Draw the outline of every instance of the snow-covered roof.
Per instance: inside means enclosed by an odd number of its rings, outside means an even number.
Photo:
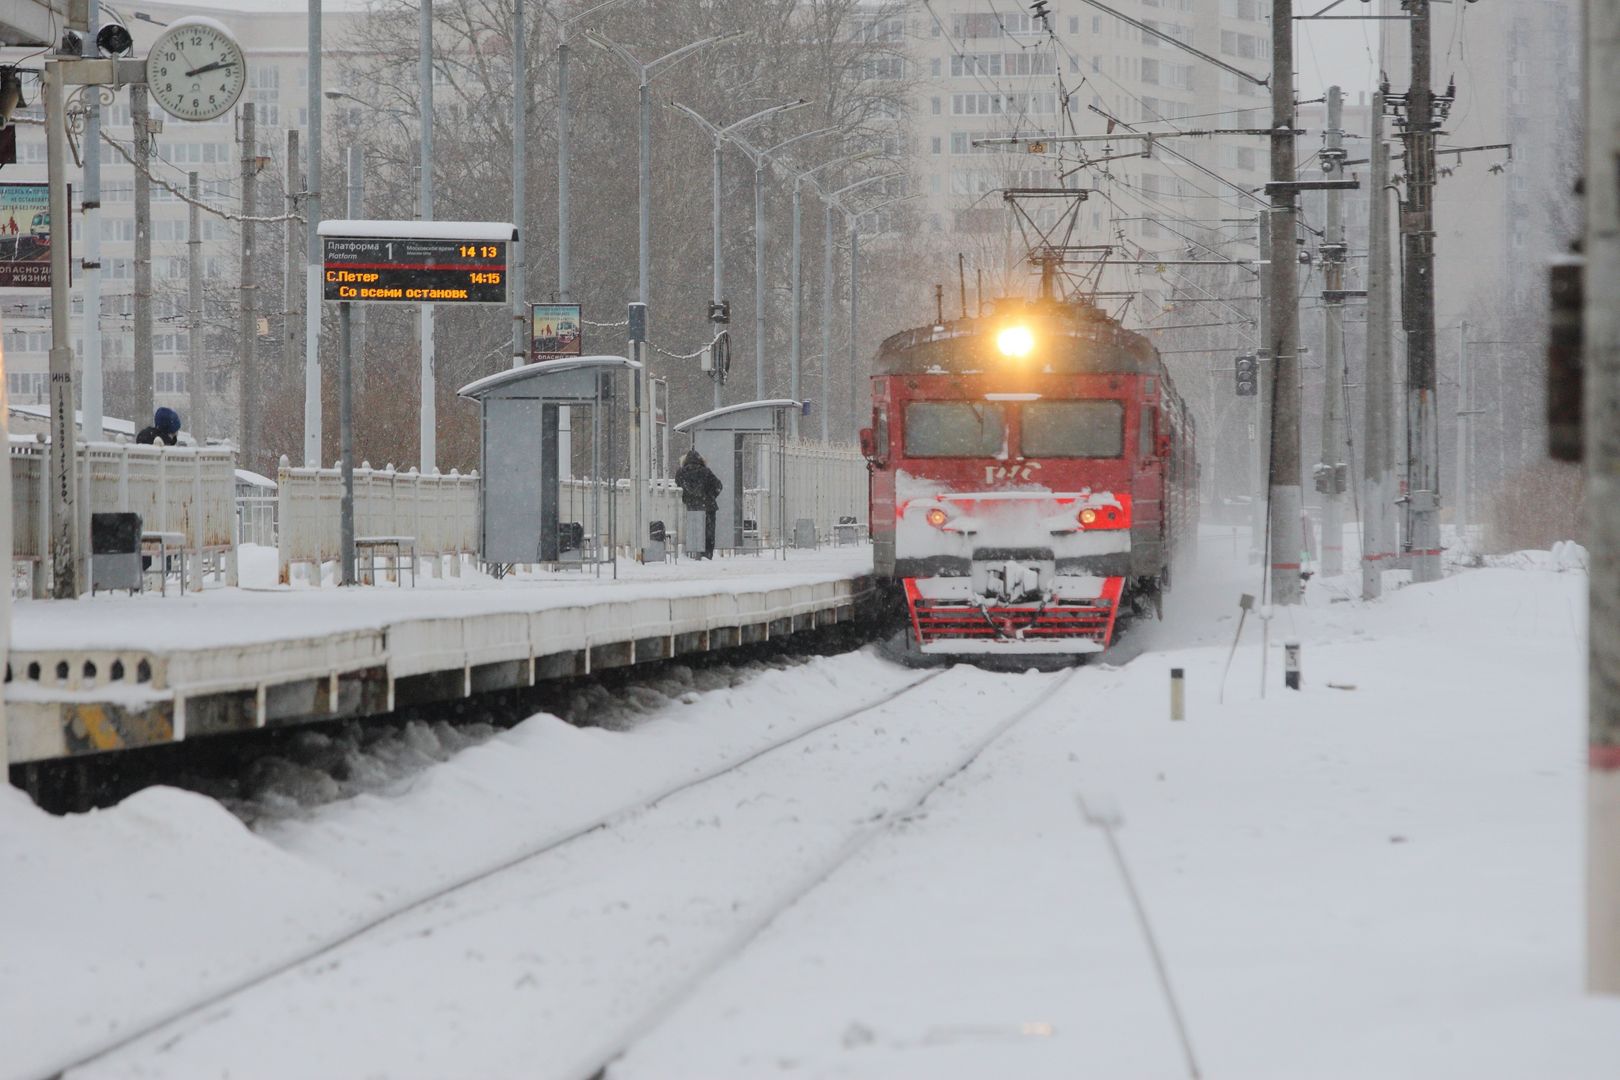
[[[469,240],[510,241],[517,239],[517,227],[509,222],[328,219],[320,222],[317,231],[319,236],[397,239]]]
[[[276,481],[254,471],[238,468],[235,471],[236,481],[241,484],[274,490],[278,487]]]
[[[726,406],[692,417],[675,425],[674,430],[682,432],[721,417],[754,409],[798,409],[802,407],[802,402],[792,399],[765,399]]]
[[[457,391],[459,397],[477,397],[506,384],[559,373],[590,368],[612,368],[637,370],[642,366],[639,362],[615,355],[594,355],[589,356],[541,361],[495,373],[465,385]]]

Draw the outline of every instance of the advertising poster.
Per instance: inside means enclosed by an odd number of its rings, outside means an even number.
[[[537,360],[582,355],[583,340],[582,335],[581,306],[577,304],[537,304],[533,306],[531,358]]]
[[[48,288],[51,284],[50,261],[52,232],[48,202],[48,189],[45,183],[0,183],[0,288],[33,287]]]

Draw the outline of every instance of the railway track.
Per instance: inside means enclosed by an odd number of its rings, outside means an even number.
[[[610,1080],[611,1066],[678,1007],[689,995],[748,947],[775,920],[807,896],[895,824],[915,814],[924,803],[977,761],[984,753],[1013,730],[1020,722],[1046,705],[1081,672],[1081,668],[1071,668],[1054,677],[1048,687],[1034,699],[1014,709],[947,766],[911,790],[897,806],[854,831],[831,856],[808,868],[790,892],[740,928],[733,941],[701,968],[690,973],[677,990],[662,996],[655,1006],[642,1014],[596,1061],[579,1072],[565,1074],[568,1080]]]
[[[735,772],[764,757],[800,743],[828,729],[882,709],[946,674],[946,669],[923,673],[903,686],[675,782],[652,795],[621,806],[473,872],[460,875],[427,891],[381,910],[306,949],[300,950],[225,986],[211,989],[206,995],[118,1035],[93,1051],[63,1064],[51,1077],[62,1077],[93,1064],[181,1022],[218,1008],[221,1004],[326,957],[386,925],[496,877],[533,862],[628,817],[650,811],[670,799]]]
[[[88,1077],[129,1074],[149,1054],[190,1053],[168,1063],[226,1064],[234,1054],[253,1053],[236,1042],[232,1014],[274,1031],[278,1009],[301,1023],[310,1019],[305,1000],[377,996],[395,989],[374,970],[379,965],[410,981],[456,980],[442,969],[493,943],[502,953],[524,955],[522,932],[531,923],[564,937],[530,947],[550,960],[547,977],[562,985],[595,981],[598,1000],[582,988],[592,1020],[565,1046],[548,1046],[544,1075],[573,1078],[607,1077],[612,1065],[702,984],[742,952],[784,912],[796,905],[894,825],[905,820],[1032,714],[1041,710],[1086,669],[1075,669],[1028,684],[996,682],[975,669],[960,667],[925,673],[903,686],[670,784],[665,789],[376,914],[312,947],[123,1034],[63,1070]],[[738,791],[792,788],[782,778],[843,771],[850,756],[863,761],[887,790],[869,808],[846,806],[836,782],[801,780],[821,816],[836,821],[836,832],[812,852],[785,855],[765,894],[717,915],[665,977],[627,994],[617,979],[578,959],[645,937],[659,919],[611,918],[592,910],[635,902],[678,924],[690,891],[625,888],[612,879],[619,866],[665,857],[700,878],[727,878],[726,860],[745,865],[759,854],[729,851],[711,867],[704,844],[748,848],[748,834],[717,840],[705,821],[692,821],[691,804],[726,802]],[[446,989],[407,990],[398,1015],[442,1023]],[[951,701],[974,724],[933,723]],[[468,926],[494,912],[520,929]],[[460,1030],[492,1022],[490,1017],[465,1015],[448,1026]],[[782,825],[781,848],[794,849],[794,826]],[[876,738],[890,755],[872,754],[861,740]],[[582,897],[560,904],[554,894],[572,888]],[[655,886],[662,883],[657,868],[642,871]],[[997,701],[991,711],[963,699]],[[339,1074],[369,1062],[358,1056]],[[904,761],[914,749],[925,765]],[[494,962],[511,968],[514,962],[505,954]],[[765,774],[747,777],[756,762]],[[339,1021],[317,1015],[329,1028]]]

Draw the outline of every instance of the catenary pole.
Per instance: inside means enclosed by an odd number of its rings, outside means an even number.
[[[1430,0],[1404,0],[1410,23],[1411,81],[1405,101],[1403,139],[1405,150],[1406,199],[1401,212],[1403,311],[1407,350],[1407,410],[1412,435],[1408,455],[1407,498],[1411,524],[1409,557],[1414,582],[1433,582],[1441,578],[1440,505],[1436,371],[1433,196],[1435,185],[1435,101],[1431,83]]]
[[[1343,574],[1344,499],[1338,485],[1340,464],[1347,460],[1343,400],[1346,379],[1343,346],[1344,277],[1347,252],[1345,241],[1343,195],[1339,189],[1326,191],[1326,220],[1320,251],[1324,280],[1324,378],[1322,408],[1322,451],[1319,463],[1324,481],[1321,550],[1321,572],[1328,577]],[[1327,121],[1323,156],[1324,170],[1330,163],[1337,174],[1343,170],[1342,92],[1337,85],[1327,88]]]
[[[304,461],[305,467],[319,467],[322,437],[320,337],[322,294],[321,284],[322,254],[317,230],[321,216],[322,128],[321,29],[322,0],[308,0],[308,143],[304,201],[305,219],[305,366]]]
[[[190,425],[200,444],[209,430],[208,401],[209,390],[205,370],[205,332],[202,321],[202,259],[201,214],[198,202],[200,198],[200,176],[193,170],[188,175],[188,193],[193,201],[188,206],[188,376]]]
[[[848,214],[848,226],[850,257],[849,282],[849,326],[847,347],[850,435],[851,440],[859,428],[857,360],[859,313],[859,214]]]
[[[1270,380],[1273,390],[1268,496],[1270,544],[1270,591],[1273,604],[1293,605],[1301,601],[1300,559],[1303,546],[1300,440],[1301,401],[1299,376],[1296,232],[1297,228],[1297,196],[1291,185],[1295,182],[1295,107],[1293,87],[1292,0],[1272,0],[1273,39],[1271,169],[1273,187],[1269,271],[1273,361]]]
[[[420,173],[419,186],[420,220],[429,221],[434,219],[433,186],[433,0],[420,0],[418,73]],[[423,475],[436,474],[436,438],[435,313],[432,303],[422,303],[419,312],[419,332],[420,354],[419,390],[420,394],[419,417],[420,470]]]
[[[83,334],[82,413],[84,430],[88,438],[100,439],[104,430],[104,378],[101,321],[102,308],[100,182],[101,151],[100,146],[101,119],[100,94],[87,94],[83,152],[83,177],[81,203],[85,250],[82,262],[84,311]],[[81,54],[94,57],[98,52],[94,43],[100,20],[100,0],[90,0],[88,27]]]
[[[1395,489],[1392,444],[1391,277],[1389,203],[1389,150],[1383,135],[1384,95],[1374,94],[1371,115],[1366,336],[1366,368],[1363,403],[1362,597],[1367,600],[1379,598],[1382,588],[1382,571],[1398,549],[1393,537]]]
[[[1614,163],[1620,156],[1620,103],[1613,91],[1620,79],[1620,6],[1604,3],[1587,4],[1586,43],[1586,197],[1584,347],[1584,448],[1590,545],[1588,641],[1589,748],[1587,786],[1586,986],[1592,994],[1620,994],[1620,307],[1614,300],[1620,293],[1620,189],[1612,182]]]
[[[153,149],[148,90],[144,82],[130,85],[131,116],[135,142],[134,197],[133,382],[132,421],[139,427],[151,423],[154,411],[153,397],[155,386],[153,356],[151,262],[151,220],[150,165]]]
[[[1254,435],[1252,441],[1252,504],[1250,557],[1253,562],[1263,562],[1267,553],[1266,533],[1269,478],[1272,379],[1271,314],[1271,276],[1269,270],[1271,226],[1271,213],[1268,208],[1257,212],[1257,242],[1260,259],[1267,263],[1258,280],[1258,345],[1256,349],[1256,382]]]
[[[254,422],[256,409],[263,406],[258,400],[255,358],[256,336],[255,290],[256,228],[251,218],[256,214],[257,129],[254,103],[246,102],[241,105],[241,123],[240,200],[244,219],[241,223],[240,244],[240,286],[238,310],[239,457],[242,468],[257,469],[258,441]]]

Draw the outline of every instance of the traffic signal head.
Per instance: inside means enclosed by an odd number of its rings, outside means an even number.
[[[1258,387],[1256,358],[1254,354],[1245,354],[1235,357],[1235,391],[1237,396],[1253,396],[1257,394]]]

